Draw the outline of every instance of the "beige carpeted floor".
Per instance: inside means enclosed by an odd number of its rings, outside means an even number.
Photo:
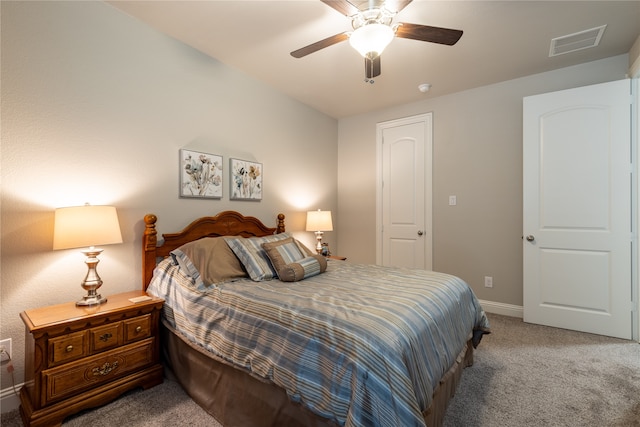
[[[640,344],[633,342],[523,323],[520,319],[489,314],[493,334],[485,336],[476,353],[474,366],[466,369],[456,395],[447,412],[445,427],[477,427],[557,426],[640,427]],[[130,427],[171,425],[221,427],[218,423],[191,400],[174,381],[166,380],[163,384],[146,391],[136,390],[126,394],[109,405],[79,414],[65,420],[64,426],[112,427],[118,425]],[[22,426],[17,411],[2,415],[1,427]]]
[[[640,343],[524,323],[519,319],[489,314],[493,334],[484,337],[476,353],[474,366],[464,372],[455,397],[448,409],[445,423],[446,427],[458,426],[471,427],[478,426],[497,427],[528,426],[623,427],[640,426]]]

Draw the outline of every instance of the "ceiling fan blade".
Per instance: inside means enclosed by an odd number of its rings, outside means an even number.
[[[290,55],[296,58],[300,58],[330,46],[346,40],[350,37],[347,32],[344,32],[324,39],[299,49],[291,52]]]
[[[463,31],[459,30],[437,27],[415,24],[401,23],[397,30],[396,35],[397,37],[449,45],[454,45],[461,38]]]
[[[340,13],[346,16],[350,16],[354,15],[359,12],[358,7],[351,3],[347,0],[321,0],[321,1]]]
[[[371,79],[380,75],[381,73],[381,63],[380,56],[376,56],[373,60],[365,56],[365,74],[367,79]]]

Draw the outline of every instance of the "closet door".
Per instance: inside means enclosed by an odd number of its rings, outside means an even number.
[[[377,124],[378,144],[379,179],[378,190],[378,210],[377,219],[379,233],[377,239],[377,264],[388,266],[428,269],[432,269],[432,222],[431,218],[432,160],[432,114],[421,115]]]

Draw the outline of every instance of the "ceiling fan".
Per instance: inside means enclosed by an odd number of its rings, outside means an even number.
[[[292,57],[300,58],[348,39],[351,45],[365,58],[365,81],[373,84],[373,78],[381,74],[380,55],[386,46],[396,37],[404,38],[453,46],[461,38],[463,31],[459,30],[408,23],[393,23],[393,19],[397,13],[404,9],[413,0],[389,0],[380,2],[373,0],[366,1],[348,0],[321,0],[322,2],[351,19],[353,30],[337,34],[291,52]]]

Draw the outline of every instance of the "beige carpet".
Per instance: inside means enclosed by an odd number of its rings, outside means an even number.
[[[493,333],[485,337],[475,354],[475,365],[465,370],[458,391],[447,412],[445,427],[476,427],[557,426],[640,427],[640,344],[632,342],[523,323],[520,319],[489,314]],[[62,424],[66,427],[159,426],[172,425],[222,427],[191,400],[174,381],[166,380],[163,384],[147,391],[135,390],[108,405],[69,418]],[[1,427],[22,426],[17,411],[2,415]]]
[[[485,336],[476,353],[474,366],[465,370],[457,392],[447,411],[445,427],[462,426],[511,427],[515,426],[622,427],[640,426],[640,343],[524,323],[519,319],[489,314],[493,334]]]

